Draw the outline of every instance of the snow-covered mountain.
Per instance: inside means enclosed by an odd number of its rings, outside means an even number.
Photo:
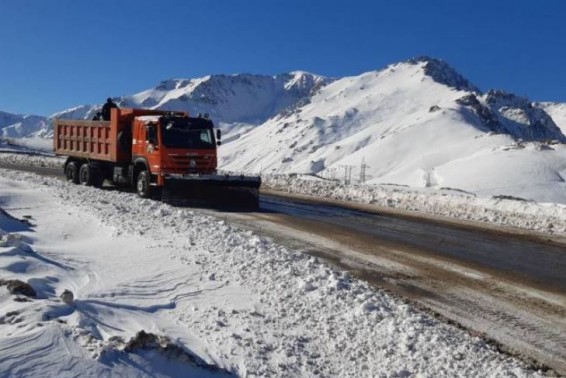
[[[444,160],[458,156],[462,156],[486,144],[483,140],[511,143],[516,139],[529,140],[557,140],[566,143],[566,138],[545,112],[532,106],[528,100],[500,91],[491,91],[484,95],[444,63],[434,59],[422,58],[390,66],[383,70],[346,78],[334,82],[321,89],[307,104],[302,104],[271,119],[228,146],[224,161],[229,169],[250,171],[318,173],[339,165],[360,165],[365,156],[374,177],[396,172],[395,167],[408,169],[407,160],[426,171]],[[431,162],[423,165],[415,157],[425,158]]]
[[[76,107],[70,108],[56,113],[50,116],[49,118],[51,121],[58,118],[65,119],[92,119],[101,109],[103,105],[81,105]]]
[[[566,187],[565,124],[566,104],[533,103],[527,99],[499,90],[492,90],[484,93],[442,60],[425,57],[420,57],[357,76],[333,79],[302,72],[295,72],[274,76],[244,74],[232,75],[214,75],[196,79],[177,79],[164,81],[154,88],[133,95],[113,98],[122,107],[140,107],[156,109],[187,110],[192,114],[207,113],[224,131],[224,142],[219,152],[221,167],[226,170],[259,173],[305,173],[372,183],[391,183],[422,187],[451,187],[486,194],[500,193],[541,200],[566,202]],[[100,105],[83,105],[56,114],[49,118],[91,118],[100,109]],[[47,129],[40,135],[49,135]],[[562,124],[562,131],[555,122]]]
[[[542,102],[540,103],[536,103],[535,106],[545,111],[549,115],[551,116],[553,120],[561,130],[566,136],[566,103]]]
[[[10,138],[29,137],[33,136],[42,137],[46,136],[50,132],[49,122],[46,117],[31,115],[25,115],[9,113],[0,111],[0,136],[6,138]]]
[[[213,75],[195,79],[174,79],[164,81],[154,88],[129,96],[113,98],[120,107],[130,107],[171,110],[184,110],[193,114],[208,113],[213,120],[227,124],[242,123],[258,124],[263,122],[288,107],[307,98],[321,87],[334,80],[305,72],[294,72],[275,76],[243,74],[231,75]],[[92,118],[102,105],[93,106],[80,106],[55,114],[50,118]]]
[[[222,147],[222,165],[226,170],[269,173],[311,173],[331,178],[365,178],[368,183],[391,183],[422,187],[450,187],[488,194],[506,194],[547,201],[566,201],[565,189],[566,165],[566,138],[548,115],[523,98],[500,91],[492,91],[482,94],[446,64],[435,59],[421,58],[389,66],[383,70],[337,80],[320,89],[309,101],[284,112]]]

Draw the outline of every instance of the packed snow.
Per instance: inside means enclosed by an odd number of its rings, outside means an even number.
[[[216,376],[229,373],[241,376],[322,376],[357,377],[458,376],[538,376],[539,372],[531,370],[519,361],[501,353],[478,337],[439,321],[381,290],[377,290],[316,258],[278,245],[251,232],[236,228],[221,219],[157,202],[137,198],[134,194],[72,185],[64,181],[28,173],[0,170],[0,206],[6,213],[0,213],[0,279],[26,281],[37,293],[36,298],[10,294],[6,286],[0,287],[1,315],[0,370],[4,376],[21,375],[63,376],[120,374],[165,376],[169,375]],[[134,349],[128,341],[142,330],[169,344],[169,348],[160,347],[157,340],[150,349]],[[67,305],[59,298],[66,289],[73,293],[74,301]]]

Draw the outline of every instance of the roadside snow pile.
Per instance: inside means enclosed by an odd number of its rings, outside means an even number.
[[[519,228],[558,235],[566,235],[566,205],[550,203],[541,203],[505,196],[500,196],[488,198],[480,198],[473,194],[447,188],[443,189],[420,189],[391,185],[347,185],[333,181],[314,179],[310,176],[271,175],[262,177],[262,187],[288,193],[302,194],[322,198],[357,202],[391,208],[444,216],[466,220]]]
[[[66,158],[65,157],[47,156],[34,154],[20,153],[0,153],[0,163],[10,164],[14,165],[34,167],[39,167],[58,168],[62,168]]]
[[[27,215],[35,226],[15,229],[4,218],[0,219],[3,235],[17,233],[33,246],[37,258],[32,258],[10,246],[0,248],[0,277],[27,279],[42,299],[26,303],[15,302],[0,287],[0,307],[14,315],[6,316],[2,324],[0,370],[8,374],[41,374],[49,376],[114,373],[144,375],[162,375],[187,374],[185,370],[173,370],[171,360],[150,360],[151,355],[115,356],[112,351],[116,341],[130,339],[142,329],[156,336],[152,340],[174,340],[176,345],[205,361],[242,376],[325,376],[348,377],[451,376],[540,376],[519,361],[502,354],[479,338],[439,321],[313,257],[275,244],[251,232],[236,228],[219,219],[154,201],[138,199],[134,194],[70,185],[60,180],[0,169],[0,205],[17,218]],[[73,306],[62,305],[56,295],[68,288],[77,295]]]
[[[15,138],[10,138],[0,137],[0,151],[4,152],[25,153],[33,153],[38,154],[53,155],[53,142],[51,138],[37,137]]]

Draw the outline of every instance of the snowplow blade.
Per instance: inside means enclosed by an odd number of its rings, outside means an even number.
[[[162,201],[170,204],[177,205],[218,208],[232,210],[254,211],[259,209],[259,188],[261,184],[261,178],[253,176],[202,175],[187,175],[180,177],[166,177],[162,195]]]

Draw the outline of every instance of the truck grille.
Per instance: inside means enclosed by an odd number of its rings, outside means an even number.
[[[203,172],[210,171],[214,169],[214,161],[213,157],[208,155],[202,156],[171,155],[169,155],[171,165],[170,169],[178,170],[184,172],[192,171],[197,172]],[[195,166],[191,167],[191,160],[194,160],[196,164]]]

